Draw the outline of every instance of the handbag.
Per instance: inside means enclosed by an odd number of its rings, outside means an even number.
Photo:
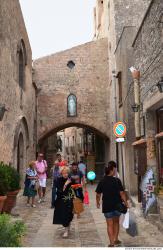
[[[79,214],[83,212],[84,210],[83,204],[81,200],[82,199],[80,199],[76,197],[73,199],[73,211],[75,214]]]
[[[116,209],[117,211],[123,214],[126,214],[127,212],[127,208],[123,202],[119,202],[118,204],[117,202]]]
[[[73,200],[73,213],[75,214],[79,214],[84,211],[84,208],[82,200],[77,197],[76,196],[75,192],[72,187],[72,192],[74,197]]]
[[[128,229],[129,227],[129,209],[128,209],[126,214],[124,215],[124,219],[122,225],[124,229]]]
[[[117,203],[116,206],[116,210],[121,213],[124,214],[128,213],[127,212],[127,208],[124,203],[125,202],[121,201]],[[117,179],[116,182],[118,184]],[[118,185],[116,186],[118,187]]]
[[[88,205],[89,203],[89,196],[88,191],[85,191],[84,196],[84,204]]]

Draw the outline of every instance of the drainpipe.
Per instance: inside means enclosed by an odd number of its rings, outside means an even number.
[[[141,135],[140,126],[140,71],[137,70],[133,67],[130,68],[131,71],[134,83],[134,96],[135,106],[138,108],[136,112],[134,112],[135,116],[135,135],[137,140],[140,139]]]
[[[118,117],[117,102],[117,94],[116,79],[116,73],[114,69],[112,72],[112,78],[114,89],[114,98],[115,112],[115,122],[118,122]],[[116,141],[116,158],[117,168],[119,171],[119,153],[118,144]]]

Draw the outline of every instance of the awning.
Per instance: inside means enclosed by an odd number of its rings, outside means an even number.
[[[138,140],[133,143],[132,142],[132,146],[135,146],[146,143],[146,139],[142,139]]]

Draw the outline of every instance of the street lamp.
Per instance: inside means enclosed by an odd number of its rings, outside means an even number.
[[[158,87],[160,93],[163,93],[163,77],[161,77],[161,79],[157,84],[156,86]]]
[[[5,112],[8,111],[5,107],[4,103],[3,106],[1,103],[0,105],[0,121],[2,121],[4,116]]]
[[[141,107],[137,104],[133,104],[135,105],[132,105],[132,109],[134,113],[138,112],[139,111],[139,107]]]

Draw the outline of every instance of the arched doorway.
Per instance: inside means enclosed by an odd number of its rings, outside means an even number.
[[[29,143],[29,136],[28,125],[25,117],[20,117],[20,119],[17,123],[17,125],[15,129],[14,141],[13,148],[13,161],[12,163],[15,168],[19,173],[21,177],[21,184],[23,185],[25,174],[25,170],[27,166],[28,161],[29,161],[28,157]]]
[[[24,134],[20,133],[18,141],[17,150],[17,164],[16,168],[17,166],[17,170],[21,175],[22,173],[22,166],[24,166],[24,142],[23,135]]]

